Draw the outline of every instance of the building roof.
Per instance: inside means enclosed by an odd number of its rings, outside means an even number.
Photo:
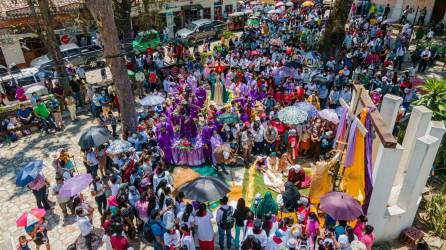
[[[23,17],[30,16],[31,12],[28,6],[28,0],[0,0],[1,4],[0,5],[0,19],[13,19],[19,17]],[[85,0],[48,0],[50,3],[51,8],[52,6],[54,12],[62,12],[72,10],[79,7],[84,4]],[[36,8],[36,12],[38,12],[38,8]]]

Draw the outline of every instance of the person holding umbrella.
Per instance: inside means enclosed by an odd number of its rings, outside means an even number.
[[[48,211],[52,208],[48,199],[47,187],[49,184],[45,177],[44,178],[43,174],[39,174],[31,183],[27,184],[27,186],[32,192],[36,199],[38,209],[39,208],[43,208]]]
[[[47,232],[48,222],[42,217],[38,222],[31,225],[25,227],[25,230],[27,234],[31,237],[36,245],[36,249],[39,250],[42,245],[45,245],[46,249],[46,250],[50,250],[51,249],[49,240]]]
[[[63,213],[63,216],[66,217],[68,216],[67,207],[70,200],[70,197],[62,197],[59,195],[59,191],[64,181],[63,177],[60,175],[56,175],[56,183],[51,186],[51,189],[54,196],[56,196],[57,203],[58,203]],[[74,213],[74,211],[71,212]]]

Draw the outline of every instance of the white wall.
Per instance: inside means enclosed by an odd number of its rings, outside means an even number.
[[[5,60],[7,64],[6,66],[8,66],[13,63],[17,64],[21,64],[26,63],[25,60],[22,49],[18,40],[15,40],[15,42],[11,44],[2,44],[1,47]]]

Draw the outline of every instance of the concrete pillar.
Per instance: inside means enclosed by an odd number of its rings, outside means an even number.
[[[386,122],[386,128],[388,132],[392,133],[398,113],[401,104],[403,100],[401,97],[393,95],[387,94],[383,97],[383,99],[381,104],[380,113],[381,115],[384,119],[385,124]]]
[[[395,179],[394,185],[402,185],[403,181],[406,169],[407,169],[408,163],[413,153],[414,146],[417,139],[425,135],[429,127],[431,120],[432,115],[432,111],[427,108],[423,106],[415,106],[412,111],[408,126],[407,126],[402,146],[403,146],[404,150],[403,155],[398,167],[398,172]]]
[[[382,144],[379,146],[373,170],[373,191],[371,197],[367,215],[370,223],[374,226],[376,232],[382,231],[386,224],[385,215],[394,180],[399,166],[396,163],[400,161],[404,149],[399,144],[394,148],[385,148]]]
[[[445,129],[446,130],[444,122],[440,121],[431,121],[431,123],[427,132],[427,134],[439,139],[442,140],[443,137],[445,133]]]
[[[440,144],[441,140],[430,135],[425,135],[417,140],[414,153],[414,158],[420,155],[422,155],[418,157],[423,159],[416,166],[415,163],[410,164],[397,202],[399,206],[406,209],[406,213],[403,219],[399,225],[399,231],[412,225],[418,207],[420,198],[425,186],[430,173],[431,168]]]

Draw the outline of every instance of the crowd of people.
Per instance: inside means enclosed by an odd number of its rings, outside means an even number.
[[[285,6],[277,7],[259,4],[251,7],[249,3],[239,8],[264,13],[259,28],[245,29],[240,37],[224,39],[213,45],[207,40],[200,51],[198,45],[188,46],[181,42],[169,44],[167,52],[151,49],[127,62],[128,69],[137,72],[132,80],[136,95],[142,99],[146,95],[162,97],[164,101],[158,105],[144,106],[138,116],[137,131],[124,131],[125,137],[134,146],[117,155],[107,152],[107,144],[82,150],[84,165],[93,178],[89,191],[96,202],[97,208],[89,204],[82,194],[68,198],[60,197],[58,192],[63,183],[75,174],[72,155],[63,150],[53,156],[53,166],[57,174],[52,186],[42,174],[28,186],[34,193],[38,207],[51,211],[53,203],[48,200],[47,188],[51,190],[65,217],[76,215],[83,249],[95,249],[102,242],[107,250],[130,249],[130,242],[139,239],[150,243],[156,249],[212,249],[218,244],[221,249],[371,249],[375,239],[372,226],[368,224],[366,216],[361,216],[355,221],[337,221],[327,215],[321,215],[307,197],[301,196],[299,190],[309,186],[303,182],[311,181],[297,164],[301,156],[314,161],[328,158],[334,145],[337,123],[309,113],[304,123],[286,124],[279,119],[278,114],[283,108],[305,102],[311,104],[316,111],[326,109],[340,110],[341,100],[350,103],[352,96],[352,84],[362,84],[368,90],[375,105],[379,105],[384,95],[388,93],[404,97],[403,108],[407,110],[417,94],[413,83],[416,67],[401,71],[406,66],[407,50],[413,27],[403,20],[404,25],[395,40],[392,27],[385,23],[389,11],[353,5],[344,42],[338,55],[325,60],[315,51],[316,45],[323,33],[327,18],[320,0],[313,7]],[[207,203],[187,200],[184,193],[174,191],[174,181],[169,171],[175,163],[173,148],[180,147],[189,151],[197,145],[202,147],[204,162],[222,170],[222,174],[228,174],[227,167],[234,165],[249,166],[263,157],[280,157],[280,163],[275,175],[286,176],[278,189],[279,199],[275,200],[270,192],[257,196],[249,208],[243,198],[237,200],[236,206],[232,206],[227,196],[219,200],[220,205],[215,214]],[[76,108],[86,105],[100,125],[110,130],[113,137],[118,137],[119,104],[113,86],[95,91],[85,85],[85,72],[81,69],[67,71],[72,75],[69,92],[49,79],[52,95],[46,103],[35,95],[31,97],[32,109],[22,105],[17,114],[21,123],[30,123],[35,116],[47,132],[64,128],[60,112],[67,107],[71,120],[76,121]],[[43,245],[50,249],[45,219],[25,229],[38,248]],[[413,62],[420,72],[424,71],[434,57],[426,47]],[[28,249],[27,236],[22,236],[17,249]],[[96,211],[101,215],[100,224],[94,226],[92,218]],[[102,237],[97,237],[94,227],[101,227],[105,232]],[[258,171],[264,171],[270,164],[258,165]],[[176,62],[173,66],[165,67],[164,61]],[[296,216],[282,216],[291,212]],[[212,222],[215,217],[217,231]],[[214,234],[216,230],[218,234],[218,243]]]

